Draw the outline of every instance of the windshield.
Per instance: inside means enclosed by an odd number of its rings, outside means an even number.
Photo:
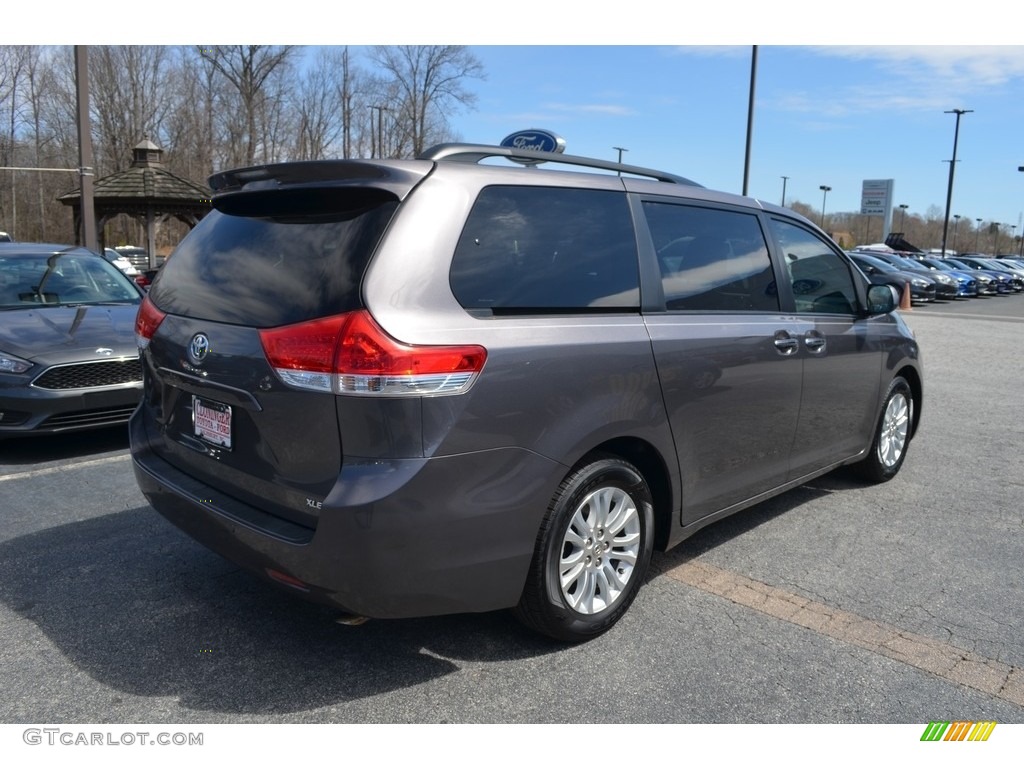
[[[141,298],[138,290],[120,271],[100,257],[86,252],[48,255],[28,255],[6,254],[0,258],[0,309],[11,309],[34,305],[130,303],[137,304]]]
[[[875,257],[857,253],[853,258],[857,261],[873,266],[881,272],[890,273],[898,271],[895,267],[887,262]]]

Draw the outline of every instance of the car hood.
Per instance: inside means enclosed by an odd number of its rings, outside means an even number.
[[[0,311],[0,350],[37,363],[54,364],[103,357],[115,357],[133,356],[139,354],[133,330],[138,305],[118,305],[98,306],[81,305],[62,307],[37,307]],[[98,352],[101,348],[110,352]]]
[[[923,280],[930,284],[934,284],[935,280],[933,280],[929,274],[920,272],[907,270],[898,270],[898,272],[888,273],[903,280],[908,281],[915,279]]]

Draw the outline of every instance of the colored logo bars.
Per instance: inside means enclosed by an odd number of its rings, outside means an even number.
[[[921,737],[920,741],[987,741],[997,723],[993,721],[976,722],[962,721],[955,722],[930,722]]]

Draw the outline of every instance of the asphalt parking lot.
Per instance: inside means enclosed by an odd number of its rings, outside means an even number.
[[[503,613],[338,626],[330,611],[293,600],[221,560],[173,528],[148,507],[134,483],[124,430],[0,443],[0,680],[0,723],[926,723],[936,720],[1024,722],[1024,521],[1020,384],[1024,375],[1024,295],[919,307],[905,314],[923,346],[926,376],[924,424],[899,477],[887,484],[868,488],[837,472],[713,526],[654,561],[653,574],[625,619],[606,635],[585,645],[564,648],[532,635]]]

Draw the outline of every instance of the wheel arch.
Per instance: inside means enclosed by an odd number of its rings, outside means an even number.
[[[923,382],[919,371],[913,366],[907,365],[896,372],[895,376],[902,376],[907,382],[910,387],[914,406],[910,437],[916,435],[921,418],[923,401]]]
[[[672,521],[676,518],[673,514],[673,500],[674,496],[670,472],[660,452],[650,443],[640,438],[624,436],[612,439],[594,447],[588,454],[602,454],[615,456],[631,463],[640,471],[648,485],[653,503],[654,527],[654,548],[659,551],[665,551],[671,538]]]

